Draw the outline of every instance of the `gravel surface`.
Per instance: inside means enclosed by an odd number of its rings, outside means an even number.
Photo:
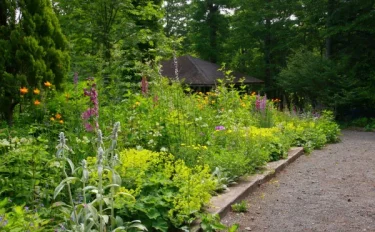
[[[229,212],[222,220],[223,223],[228,225],[236,223],[240,225],[239,231],[291,232],[319,231],[336,232],[351,232],[368,231],[375,232],[375,132],[343,131],[340,143],[328,145],[321,150],[317,150],[308,155],[301,157],[267,183],[263,185],[247,197],[248,212],[244,213]]]

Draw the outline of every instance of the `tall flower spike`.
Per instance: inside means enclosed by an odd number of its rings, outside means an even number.
[[[143,95],[146,95],[148,92],[148,83],[146,77],[142,77],[141,84],[141,90]]]
[[[99,128],[98,131],[98,143],[99,145],[103,144],[103,139],[102,132]]]
[[[104,151],[102,147],[99,147],[97,152],[98,152],[97,156],[97,160],[98,164],[102,164],[103,159]]]
[[[176,52],[174,50],[173,55],[174,67],[175,71],[174,69],[175,73],[175,77],[176,81],[180,82],[179,81],[179,77],[178,66],[178,61],[176,56]]]
[[[82,161],[82,181],[84,182],[88,182],[89,176],[89,172],[87,168],[87,162],[84,158]]]
[[[102,174],[103,170],[103,159],[104,151],[102,147],[99,147],[98,149],[97,160],[98,168],[98,172],[99,176]]]
[[[67,150],[71,152],[73,152],[66,144],[67,139],[65,137],[64,132],[60,132],[59,137],[59,144],[56,146],[57,150],[56,156],[57,158],[61,158],[61,154],[63,154],[63,150]]]
[[[65,132],[60,132],[59,137],[59,146],[60,144],[62,148],[66,146],[66,139],[64,133]]]
[[[118,132],[120,131],[120,122],[116,122],[114,125],[112,133],[112,138],[113,140],[117,140],[118,136]]]

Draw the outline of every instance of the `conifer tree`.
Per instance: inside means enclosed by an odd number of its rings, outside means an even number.
[[[0,3],[0,55],[0,113],[10,126],[13,120],[13,113],[15,108],[20,101],[20,88],[25,88],[29,90],[27,93],[23,90],[25,100],[30,96],[34,88],[41,88],[42,83],[47,81],[53,84],[59,89],[69,68],[69,55],[67,51],[67,42],[61,31],[58,19],[55,15],[49,0],[2,0]]]

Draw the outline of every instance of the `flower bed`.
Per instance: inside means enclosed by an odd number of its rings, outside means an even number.
[[[91,105],[85,106],[85,100],[78,92],[80,85],[64,95],[54,94],[44,109],[44,115],[25,132],[25,123],[18,129],[0,131],[0,182],[2,186],[0,196],[8,200],[0,205],[0,228],[5,231],[25,227],[28,223],[13,223],[22,219],[34,225],[36,231],[62,231],[67,229],[80,231],[86,229],[128,231],[144,230],[155,231],[166,231],[176,228],[188,230],[187,225],[198,217],[202,217],[201,208],[209,202],[211,195],[223,189],[241,175],[255,173],[268,162],[285,158],[290,146],[303,146],[306,152],[321,148],[325,143],[338,141],[339,130],[330,112],[324,111],[321,115],[297,112],[279,112],[280,101],[253,93],[247,94],[229,85],[221,84],[214,92],[202,93],[192,92],[178,83],[170,83],[166,80],[157,78],[152,82],[141,81],[148,86],[138,93],[128,94],[114,104],[101,104],[101,93],[97,94],[96,86],[93,79],[89,80],[91,94],[95,92],[95,100],[89,93]],[[60,131],[66,132],[60,139],[56,155],[57,136]],[[87,109],[96,109],[89,116]],[[45,106],[37,104],[38,112]],[[25,207],[33,213],[25,212]],[[115,121],[117,126],[112,130]]]

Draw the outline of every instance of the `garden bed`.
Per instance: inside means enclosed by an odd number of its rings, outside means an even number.
[[[208,217],[203,210],[210,202],[212,194],[226,190],[229,185],[239,180],[241,176],[258,173],[274,161],[282,167],[292,146],[300,146],[307,152],[323,147],[326,143],[338,141],[339,130],[330,111],[318,113],[295,111],[279,111],[280,101],[253,93],[248,94],[223,83],[214,92],[202,93],[191,92],[179,83],[170,83],[163,79],[156,79],[139,93],[130,94],[119,100],[102,98],[93,79],[87,81],[88,89],[83,89],[84,85],[73,86],[68,98],[47,89],[39,94],[50,100],[43,105],[25,105],[26,112],[16,116],[17,122],[13,128],[1,130],[0,141],[0,180],[3,186],[0,195],[4,200],[0,206],[0,214],[8,221],[1,226],[5,231],[33,224],[34,231],[62,231],[66,228],[74,229],[125,230],[169,231],[174,229],[189,230],[189,224],[195,219]],[[113,103],[99,105],[107,100]],[[266,180],[272,172],[265,175]],[[238,191],[229,191],[229,195]],[[82,96],[78,91],[85,92]]]

